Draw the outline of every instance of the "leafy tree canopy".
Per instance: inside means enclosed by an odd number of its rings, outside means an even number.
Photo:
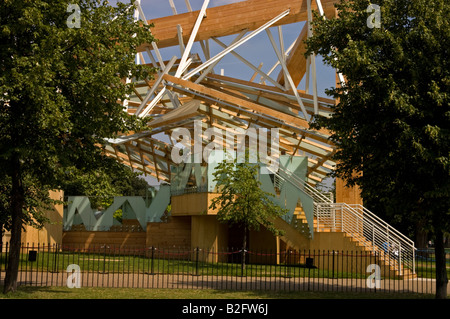
[[[383,212],[402,229],[413,228],[419,222],[435,236],[435,241],[442,242],[442,233],[450,231],[450,71],[449,63],[450,35],[450,3],[446,0],[378,0],[381,16],[380,27],[370,28],[373,11],[367,9],[371,1],[364,0],[344,1],[337,5],[338,18],[324,20],[316,14],[313,22],[314,36],[307,41],[308,54],[314,52],[323,56],[325,62],[341,72],[345,78],[345,86],[332,88],[326,92],[339,101],[333,108],[333,116],[329,118],[318,117],[314,127],[326,127],[333,132],[331,138],[339,148],[334,158],[337,162],[336,175],[343,178],[351,185],[356,184],[360,186],[364,203],[378,213]]]
[[[144,65],[135,65],[136,48],[144,43],[150,43],[154,40],[147,25],[141,25],[133,20],[134,7],[131,3],[112,6],[107,1],[93,0],[26,0],[22,1],[4,0],[0,7],[0,168],[0,180],[9,182],[5,189],[7,195],[2,194],[3,212],[7,211],[11,229],[11,250],[5,286],[5,291],[14,290],[16,277],[21,225],[31,219],[29,214],[37,210],[40,199],[37,194],[48,194],[48,190],[61,188],[68,178],[96,172],[107,173],[120,169],[121,164],[105,156],[102,151],[106,138],[114,138],[120,133],[145,129],[145,123],[126,113],[118,102],[133,92],[133,84],[126,82],[126,78],[150,78],[154,70]],[[70,4],[77,4],[79,9],[79,28],[73,19],[77,20],[77,10],[68,10]],[[32,211],[27,210],[28,206],[35,207]]]

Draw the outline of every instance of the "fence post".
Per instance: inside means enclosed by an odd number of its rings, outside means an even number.
[[[244,277],[245,263],[246,254],[245,253],[245,248],[242,248],[241,255],[241,277]],[[242,284],[242,281],[241,282]]]
[[[286,278],[290,278],[291,277],[289,265],[290,259],[290,252],[291,252],[290,250],[286,250],[285,263],[285,276]]]
[[[199,274],[198,271],[199,273],[199,247],[196,247],[196,262],[195,260],[196,266],[196,276],[200,275]]]
[[[56,273],[57,271],[57,261],[58,247],[58,243],[57,243],[55,244],[54,245],[55,249],[54,256],[54,263],[53,272]]]
[[[334,279],[335,267],[335,252],[333,249],[332,254],[332,279]]]
[[[149,273],[153,275],[154,273],[154,253],[155,247],[152,246],[151,249],[151,273]]]
[[[106,268],[105,270],[106,262],[106,249],[107,245],[105,243],[104,246],[104,253],[103,268],[103,273],[106,273]]]

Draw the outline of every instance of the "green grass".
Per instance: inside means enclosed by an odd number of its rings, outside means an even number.
[[[435,295],[425,294],[399,293],[378,293],[334,292],[286,292],[264,291],[239,291],[200,289],[193,290],[187,289],[142,289],[120,288],[75,288],[71,289],[66,287],[32,287],[22,286],[14,293],[4,294],[0,294],[0,299],[433,299]]]
[[[139,255],[130,256],[95,253],[82,253],[60,252],[56,254],[51,252],[38,252],[37,261],[29,262],[27,254],[21,254],[20,261],[20,269],[24,271],[40,271],[65,272],[68,264],[76,264],[80,266],[82,272],[134,273],[180,274],[225,276],[268,277],[317,278],[353,278],[355,279],[366,278],[366,273],[357,272],[340,272],[326,269],[322,269],[323,260],[319,261],[319,268],[308,268],[301,264],[290,265],[281,263],[277,265],[271,264],[246,264],[244,269],[242,269],[241,263],[231,262],[195,262],[195,256],[188,260],[189,255],[182,254],[180,259],[171,259],[151,258]],[[0,267],[5,268],[5,256],[0,257]],[[329,261],[327,266],[331,268],[331,261]],[[345,269],[345,266],[340,265]]]

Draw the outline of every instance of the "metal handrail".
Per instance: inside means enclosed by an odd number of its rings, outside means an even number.
[[[288,182],[301,189],[311,197],[314,199],[318,199],[320,201],[318,202],[323,202],[332,203],[331,199],[327,197],[302,179],[289,170],[284,168],[279,167],[277,172],[282,172],[285,177],[274,171],[274,175],[279,177]],[[294,181],[298,184],[296,184],[291,181]],[[301,185],[301,187],[298,186]]]
[[[414,241],[407,237],[399,231],[380,218],[380,217],[375,214],[362,205],[360,204],[346,204],[352,207],[356,207],[364,212],[361,214],[364,216],[369,216],[380,223],[385,225],[389,230],[394,232],[396,235],[400,237],[405,241],[414,246]]]
[[[385,260],[391,265],[398,269],[401,276],[403,271],[399,264],[411,268],[415,274],[415,250],[414,243],[410,240],[405,240],[404,235],[398,232],[397,230],[380,219],[381,225],[374,222],[369,218],[369,214],[363,214],[354,209],[352,206],[344,203],[316,203],[315,215],[318,220],[317,231],[320,231],[320,223],[334,231],[338,229],[353,236],[359,235],[366,240],[360,242],[367,247],[371,247],[373,251],[388,253],[387,247],[398,247],[398,260],[391,258]],[[337,210],[341,212],[339,220],[336,214]],[[382,246],[386,244],[386,248]]]
[[[411,268],[415,274],[415,251],[414,242],[403,234],[366,208],[363,205],[357,204],[335,203],[318,190],[307,183],[288,169],[279,167],[277,172],[271,171],[275,177],[275,186],[281,189],[282,183],[288,181],[293,185],[307,193],[314,201],[314,215],[317,220],[317,231],[320,231],[320,221],[329,219],[329,224],[324,223],[324,226],[336,231],[337,228],[353,236],[358,233],[366,240],[361,243],[366,246],[371,246],[373,250],[384,251],[383,245],[386,243],[390,246],[398,246],[398,263],[394,260],[388,259],[389,264],[393,266],[399,270],[400,275],[402,275],[402,269],[401,264]],[[341,209],[340,221],[336,219],[336,211]],[[372,230],[371,234],[364,233],[364,228]],[[351,230],[357,230],[361,228],[361,232],[357,231],[353,233]],[[354,226],[356,218],[356,228]],[[340,224],[340,228],[335,226]],[[370,239],[368,235],[372,235]]]

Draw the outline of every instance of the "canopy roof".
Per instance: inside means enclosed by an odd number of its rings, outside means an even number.
[[[307,21],[312,15],[308,9],[317,10],[325,17],[335,16],[334,0],[313,1],[309,0],[249,0],[217,7],[208,8],[209,0],[205,0],[201,9],[197,11],[191,11],[189,1],[185,0],[190,12],[150,20],[146,19],[142,7],[138,7],[139,18],[146,23],[153,23],[152,32],[157,42],[141,46],[137,55],[137,63],[148,63],[160,69],[155,79],[136,82],[135,94],[122,103],[128,113],[147,118],[151,130],[147,132],[138,132],[110,140],[106,148],[107,154],[159,181],[170,182],[171,165],[177,165],[171,155],[178,142],[170,138],[174,129],[185,128],[194,136],[194,121],[201,121],[204,128],[213,127],[223,130],[279,128],[279,150],[283,154],[308,156],[308,183],[313,184],[320,182],[336,165],[331,159],[336,147],[329,141],[330,132],[326,130],[312,130],[309,125],[316,115],[330,116],[334,99],[318,96],[315,57],[306,58],[304,41],[311,32]],[[275,57],[271,71],[263,72],[261,67],[251,63],[248,57],[239,54],[237,49],[245,44],[246,49],[253,48],[251,40],[257,38],[260,45],[262,33],[266,33],[267,51],[271,51]],[[250,68],[254,74],[250,79],[222,75],[216,71],[221,59],[232,54],[244,68]],[[282,26],[298,23],[298,35],[288,49],[284,47]],[[221,46],[221,50],[216,54],[211,51],[211,43]],[[255,44],[252,57],[261,55],[260,46]],[[203,134],[202,141],[204,146],[212,141]],[[304,91],[298,88],[302,80],[306,83]],[[274,29],[278,36],[278,43],[273,35]],[[200,52],[193,52],[195,47],[201,48]]]

